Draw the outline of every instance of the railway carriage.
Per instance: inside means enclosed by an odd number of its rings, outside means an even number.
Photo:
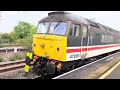
[[[39,66],[37,63],[36,68],[36,73],[41,75],[41,73],[43,74],[48,73],[46,74],[52,75],[59,72],[66,70],[75,66],[82,61],[104,54],[120,49],[120,32],[109,27],[101,24],[82,17],[70,13],[64,12],[52,12],[48,14],[48,16],[39,21],[37,28],[36,34],[33,35],[33,52],[35,56],[37,56],[36,62],[39,62]]]

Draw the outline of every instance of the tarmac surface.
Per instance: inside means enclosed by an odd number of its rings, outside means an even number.
[[[120,63],[119,66],[118,64],[114,70],[108,70],[112,72],[108,74],[109,75],[104,78],[107,79],[120,79]]]
[[[55,78],[52,79],[103,79],[106,77],[98,78],[100,77],[108,70],[112,67],[117,63],[120,61],[120,57],[118,56],[120,56],[120,52],[116,53],[118,54],[112,55],[103,59],[92,64],[86,66],[82,68],[79,68],[75,70],[69,72],[69,73],[61,75]],[[118,75],[116,76],[120,76],[120,74]],[[111,78],[110,75],[109,78]]]

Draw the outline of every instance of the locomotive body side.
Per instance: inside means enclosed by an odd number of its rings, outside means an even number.
[[[87,54],[87,58],[88,58],[100,55],[111,52],[117,50],[119,50],[120,48],[120,35],[113,33],[110,32],[105,30],[98,29],[91,27],[88,32],[89,38],[89,44]]]
[[[67,38],[67,53],[66,51],[67,55],[67,61],[72,61],[76,60],[85,59],[87,54],[88,40],[88,25],[83,24],[78,22],[71,22],[71,26],[69,30],[69,32]]]
[[[68,61],[72,61],[80,59],[85,59],[93,57],[107,53],[117,50],[119,50],[120,48],[120,34],[118,33],[112,32],[110,31],[106,28],[99,28],[93,27],[89,25],[83,25],[78,22],[77,23],[73,23],[73,25],[78,25],[80,29],[78,30],[80,30],[80,34],[79,36],[75,36],[74,34],[74,36],[68,35],[67,44],[67,59]]]

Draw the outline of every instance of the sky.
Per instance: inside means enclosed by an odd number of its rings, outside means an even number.
[[[38,21],[47,16],[48,16],[48,14],[49,12],[53,12],[54,11],[0,11],[0,32],[3,33],[9,33],[13,31],[15,26],[17,25],[19,21],[24,21],[32,24],[36,26],[37,26]],[[81,16],[88,19],[94,19],[95,21],[107,26],[108,26],[119,31],[120,31],[120,11],[66,11],[64,12],[69,12],[75,14],[79,16]]]

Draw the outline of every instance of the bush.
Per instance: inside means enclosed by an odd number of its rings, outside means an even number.
[[[2,45],[0,43],[0,48],[2,48]]]
[[[19,45],[21,45],[26,49],[30,51],[32,51],[32,38],[30,37],[28,38],[16,40],[16,43]]]
[[[12,56],[8,59],[11,61],[15,61],[16,60],[15,56]]]
[[[24,48],[31,52],[32,50],[32,41],[33,43],[32,37],[28,37],[30,38],[26,38],[26,42]]]
[[[2,60],[4,59],[0,57],[0,62],[4,61]]]
[[[24,45],[28,42],[24,39],[18,39],[17,41],[16,39],[16,44],[21,45],[25,46]]]
[[[17,52],[16,56],[16,60],[20,60],[25,58],[25,56],[21,54],[18,54]]]

